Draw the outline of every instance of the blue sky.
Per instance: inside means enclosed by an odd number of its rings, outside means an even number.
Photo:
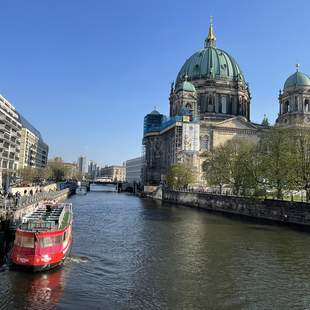
[[[295,63],[301,63],[300,70],[310,74],[310,48],[309,23],[310,1],[305,0],[287,1],[249,1],[237,0],[233,1],[133,0],[114,1],[94,0],[0,0],[0,36],[1,40],[0,63],[0,92],[39,130],[50,147],[50,156],[58,155],[71,162],[82,154],[103,164],[116,164],[141,154],[143,117],[156,106],[161,112],[168,113],[168,99],[170,84],[175,78],[184,61],[202,46],[208,30],[209,16],[213,16],[215,33],[217,37],[217,46],[229,52],[238,62],[250,86],[252,96],[251,107],[251,120],[261,123],[264,113],[274,122],[278,112],[278,93],[286,78],[295,71]]]

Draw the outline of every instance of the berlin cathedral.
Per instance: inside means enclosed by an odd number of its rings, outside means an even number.
[[[204,185],[202,170],[203,154],[221,144],[233,139],[246,139],[257,142],[262,134],[271,127],[253,123],[250,118],[251,93],[242,71],[234,58],[224,50],[217,48],[215,35],[211,21],[207,37],[203,47],[186,60],[176,78],[176,82],[172,84],[169,98],[170,108],[170,115],[166,116],[155,110],[145,116],[143,141],[144,153],[143,181],[145,185],[158,185],[164,181],[170,165],[181,162],[186,162],[192,167],[195,177],[195,184]],[[279,112],[275,126],[298,127],[310,127],[310,78],[305,74],[299,71],[297,64],[296,72],[286,79],[283,89],[279,94]]]

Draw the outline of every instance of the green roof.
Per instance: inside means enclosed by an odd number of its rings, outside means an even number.
[[[285,80],[284,88],[294,87],[299,86],[310,86],[310,78],[305,74],[301,72],[297,71],[295,73],[288,77],[286,81]]]
[[[237,80],[245,82],[245,80],[241,70],[239,66],[232,56],[231,56],[226,52],[213,46],[209,45],[195,53],[188,59],[186,61],[178,74],[176,82],[177,86],[182,80],[183,82],[185,76],[187,75],[189,81],[200,79],[214,79]]]
[[[184,82],[181,82],[176,85],[176,89],[175,91],[177,92],[182,90],[183,91],[194,92],[196,91],[195,86],[191,83],[187,81],[182,81]]]
[[[150,113],[148,114],[156,115],[160,115],[160,113],[156,110],[154,110]]]

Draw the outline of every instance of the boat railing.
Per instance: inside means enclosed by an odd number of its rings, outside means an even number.
[[[71,214],[72,208],[72,204],[70,203],[64,203],[63,206],[63,208],[61,213],[59,217],[58,228],[60,228],[62,224],[64,217],[67,212],[70,212]]]
[[[17,199],[15,198],[10,199],[6,198],[0,198],[0,210],[7,211],[14,211],[32,204],[38,203],[45,200],[53,200],[57,199],[62,196],[66,193],[70,191],[70,189],[64,189],[64,190],[48,192],[43,192],[37,193],[32,196],[23,196]]]
[[[50,221],[37,220],[33,221],[29,221],[21,224],[20,228],[23,230],[36,231],[42,231],[56,229],[57,227],[57,226],[54,221]]]

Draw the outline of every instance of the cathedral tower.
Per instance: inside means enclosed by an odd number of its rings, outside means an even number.
[[[286,79],[284,86],[283,91],[280,90],[279,99],[279,114],[278,118],[276,122],[287,127],[310,127],[310,80],[309,76],[299,71],[299,65],[296,65],[296,72]]]

